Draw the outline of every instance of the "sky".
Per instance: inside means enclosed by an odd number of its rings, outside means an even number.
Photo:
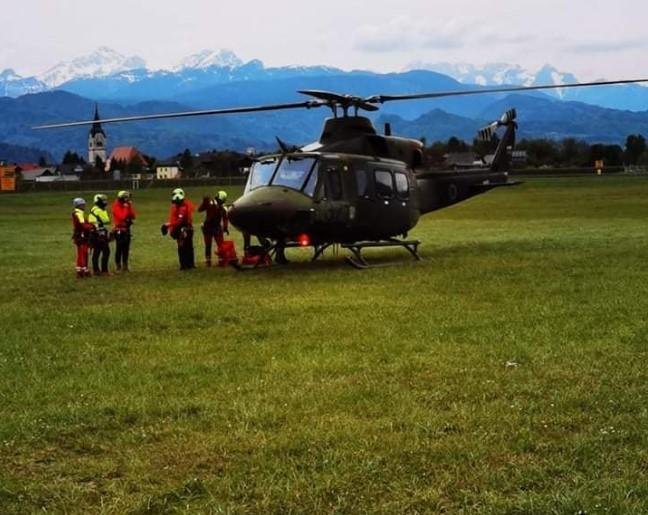
[[[344,69],[363,69],[383,72],[404,70],[412,62],[465,62],[479,65],[494,62],[514,63],[533,70],[548,63],[583,80],[648,77],[648,2],[644,0],[515,0],[479,1],[457,0],[439,2],[435,0],[329,0],[320,3],[294,0],[255,1],[185,0],[111,0],[107,2],[80,0],[6,0],[0,8],[3,20],[0,36],[0,70],[10,67],[23,76],[38,74],[59,63],[88,53],[103,45],[124,54],[141,56],[151,68],[171,67],[186,56],[204,49],[231,49],[243,60],[260,59],[268,66],[324,64]]]

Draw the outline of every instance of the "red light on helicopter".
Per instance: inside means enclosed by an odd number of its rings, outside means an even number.
[[[301,233],[297,238],[297,242],[301,247],[305,247],[310,245],[310,239],[308,235],[309,234]]]

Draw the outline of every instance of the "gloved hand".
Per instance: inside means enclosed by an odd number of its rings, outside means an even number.
[[[162,224],[160,228],[160,229],[162,236],[166,236],[168,233],[168,225],[166,224]]]

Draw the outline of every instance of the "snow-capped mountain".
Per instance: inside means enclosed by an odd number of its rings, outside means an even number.
[[[448,75],[465,84],[476,84],[484,86],[514,85],[527,86],[546,84],[562,84],[572,82],[579,82],[573,74],[559,71],[554,67],[548,64],[535,71],[528,70],[518,65],[503,63],[494,63],[478,66],[467,63],[434,63],[414,62],[407,67],[408,70],[419,69],[434,71]]]
[[[0,96],[6,96],[13,97],[29,93],[35,93],[43,91],[47,89],[47,86],[43,83],[32,77],[25,78],[15,73],[14,69],[6,69],[0,73]]]
[[[177,65],[172,68],[172,71],[182,71],[186,69],[204,69],[213,67],[226,68],[234,68],[242,66],[244,63],[239,57],[230,50],[224,49],[218,51],[206,49],[183,59]]]
[[[39,75],[35,77],[52,89],[72,80],[83,78],[91,78],[106,77],[120,72],[145,68],[147,63],[141,58],[136,56],[125,56],[107,47],[101,47],[90,54],[76,58],[71,61],[60,63]]]

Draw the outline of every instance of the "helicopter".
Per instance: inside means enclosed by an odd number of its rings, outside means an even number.
[[[313,247],[312,262],[321,257],[327,248],[338,245],[351,252],[346,261],[357,269],[371,266],[362,253],[365,248],[401,247],[419,261],[419,240],[408,239],[408,234],[422,215],[460,202],[498,187],[516,185],[508,179],[517,126],[515,109],[508,110],[497,120],[478,131],[478,139],[489,142],[499,130],[504,131],[490,165],[461,170],[437,170],[426,166],[422,141],[392,135],[390,124],[385,124],[384,133],[380,135],[368,117],[360,115],[360,111],[373,112],[386,102],[486,94],[588,87],[648,82],[648,78],[552,85],[502,87],[395,95],[377,95],[363,97],[318,90],[300,90],[311,99],[299,102],[102,119],[100,123],[108,123],[297,109],[329,108],[333,116],[325,120],[319,140],[301,147],[292,147],[277,138],[281,152],[254,158],[243,193],[229,208],[229,222],[243,233],[246,254],[255,254],[258,259],[250,261],[253,268],[273,257],[277,263],[287,263],[284,250],[289,247]],[[36,129],[67,127],[97,123],[93,120],[40,126]],[[259,239],[260,245],[251,245],[252,235]]]

